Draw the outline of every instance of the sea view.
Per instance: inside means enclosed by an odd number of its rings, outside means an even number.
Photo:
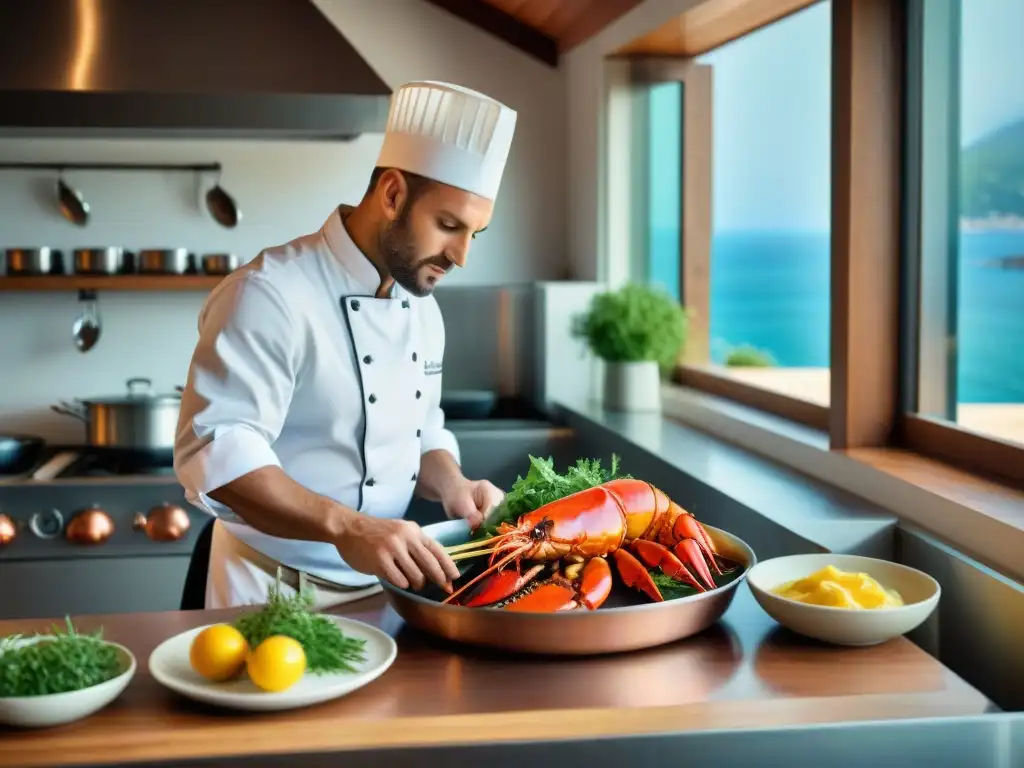
[[[829,363],[830,306],[829,287],[829,233],[811,233],[768,231],[742,231],[715,234],[712,247],[711,332],[713,361],[722,364],[731,348],[749,344],[771,354],[781,367],[827,367]],[[1003,268],[992,262],[1003,257],[1024,256],[1024,229],[1000,231],[965,231],[961,233],[958,316],[958,401],[962,403],[1024,403],[1024,268]],[[678,268],[673,262],[678,251],[678,233],[664,229],[655,235],[651,250],[651,279],[678,294]]]

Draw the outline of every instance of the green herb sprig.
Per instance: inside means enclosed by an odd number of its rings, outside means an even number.
[[[480,539],[496,535],[498,527],[502,522],[513,523],[522,515],[535,510],[546,504],[617,478],[629,476],[619,475],[619,456],[612,454],[610,469],[603,469],[601,459],[579,459],[562,474],[556,472],[552,457],[545,459],[529,456],[530,467],[525,477],[519,476],[500,505],[477,531],[474,537]]]
[[[70,619],[66,616],[66,633],[55,626],[51,635],[37,635],[39,639],[30,644],[22,644],[23,636],[15,635],[0,639],[0,698],[38,696],[76,691],[98,685],[119,675],[123,670],[120,657],[116,648],[102,640],[102,631],[88,634],[77,633]]]
[[[254,649],[266,638],[276,635],[287,635],[301,644],[306,656],[308,670],[315,674],[322,674],[359,671],[355,665],[365,661],[365,641],[345,635],[337,624],[324,615],[313,612],[314,598],[303,580],[297,593],[287,598],[281,592],[281,570],[278,568],[276,584],[268,590],[268,603],[258,611],[240,617],[233,625],[245,638],[250,647]]]

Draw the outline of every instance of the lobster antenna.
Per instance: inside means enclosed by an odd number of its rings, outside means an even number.
[[[442,603],[448,603],[477,582],[506,565],[519,555],[533,547],[533,543],[527,543],[518,548],[497,563],[484,570],[484,571],[461,587],[442,601]]]

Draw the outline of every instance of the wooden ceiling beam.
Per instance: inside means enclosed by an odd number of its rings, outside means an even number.
[[[491,34],[518,49],[553,67],[557,67],[559,60],[558,44],[555,40],[509,14],[481,0],[425,0],[431,4]]]
[[[644,0],[596,0],[576,17],[563,33],[559,35],[558,42],[559,50],[564,53],[581,44],[617,20],[642,2]]]
[[[694,56],[698,56],[782,19],[821,1],[819,0],[706,0],[651,32],[617,49],[613,55]]]

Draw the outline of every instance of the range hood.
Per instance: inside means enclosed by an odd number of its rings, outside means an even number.
[[[391,90],[311,0],[0,0],[0,136],[130,137],[147,138],[348,139],[363,133],[384,132]]]

